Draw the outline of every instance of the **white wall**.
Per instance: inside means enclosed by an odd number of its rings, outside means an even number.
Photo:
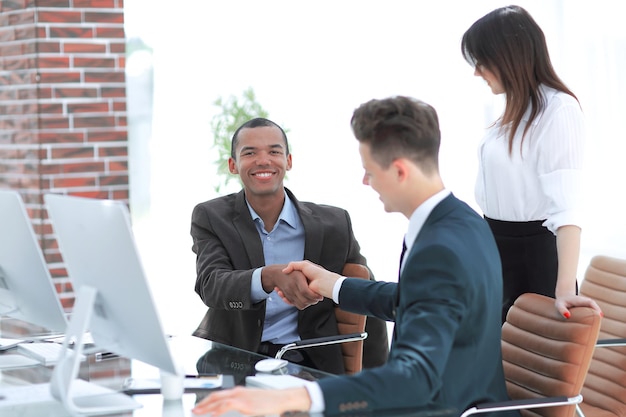
[[[191,210],[195,204],[213,197],[214,171],[210,119],[217,110],[212,104],[216,98],[239,94],[251,85],[272,119],[289,129],[294,165],[286,183],[300,199],[337,205],[349,209],[361,247],[378,279],[394,281],[397,275],[397,261],[406,220],[397,214],[385,214],[374,192],[361,184],[362,171],[355,141],[348,124],[354,108],[366,100],[400,94],[421,98],[437,108],[442,129],[441,172],[447,187],[474,207],[473,184],[476,171],[476,146],[485,128],[499,114],[501,103],[463,60],[460,49],[460,37],[470,24],[487,12],[511,2],[454,0],[441,2],[407,0],[375,1],[354,0],[305,2],[281,1],[230,1],[178,0],[174,9],[171,2],[158,0],[125,0],[127,36],[140,35],[154,48],[154,101],[149,163],[139,156],[130,163],[143,164],[150,170],[150,213],[135,219],[135,231],[167,331],[184,335],[194,330],[205,310],[194,291],[195,263],[189,232]],[[589,125],[587,223],[583,235],[580,277],[591,256],[601,252],[626,257],[626,225],[623,219],[625,166],[622,162],[625,148],[626,80],[626,32],[618,18],[625,15],[626,4],[619,0],[587,2],[521,0],[516,3],[528,9],[546,33],[556,70],[581,100]]]

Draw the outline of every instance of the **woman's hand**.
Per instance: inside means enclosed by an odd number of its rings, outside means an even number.
[[[569,308],[582,306],[586,307],[590,307],[597,311],[602,315],[603,314],[601,309],[595,301],[590,298],[578,295],[569,295],[565,296],[556,297],[555,306],[560,315],[568,319],[571,315]]]

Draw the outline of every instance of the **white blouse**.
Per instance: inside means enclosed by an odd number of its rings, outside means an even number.
[[[525,114],[515,135],[511,155],[508,150],[508,135],[499,122],[488,130],[478,149],[479,167],[475,190],[476,199],[485,216],[498,220],[509,221],[524,221],[545,220],[543,225],[555,234],[558,228],[565,225],[581,225],[582,170],[585,132],[583,115],[579,103],[571,96],[544,86],[542,88],[546,104],[545,109],[533,122],[524,139],[520,154],[520,142],[527,123],[530,109]]]

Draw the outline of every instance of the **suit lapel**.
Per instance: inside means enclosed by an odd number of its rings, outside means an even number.
[[[265,262],[263,249],[256,226],[252,220],[248,207],[245,201],[245,195],[243,190],[237,194],[232,221],[233,225],[240,237],[242,245],[248,256],[252,268],[256,268],[265,265]]]
[[[305,234],[305,240],[304,259],[316,263],[320,263],[324,233],[320,225],[321,223],[317,216],[307,207],[299,202],[290,190],[286,189],[285,188],[288,198],[290,198],[296,207],[304,228]]]

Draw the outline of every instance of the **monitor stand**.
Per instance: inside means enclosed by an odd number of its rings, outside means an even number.
[[[98,294],[95,288],[88,286],[82,286],[76,295],[76,301],[73,313],[68,325],[66,336],[63,342],[64,351],[53,371],[50,385],[51,395],[57,400],[61,402],[72,415],[97,415],[127,412],[141,407],[141,405],[128,395],[113,391],[102,393],[102,387],[90,383],[86,384],[93,386],[93,395],[89,395],[90,390],[86,389],[84,381],[77,381],[83,346],[83,338],[88,329]],[[73,341],[74,349],[68,347]],[[74,395],[79,388],[80,395]]]

